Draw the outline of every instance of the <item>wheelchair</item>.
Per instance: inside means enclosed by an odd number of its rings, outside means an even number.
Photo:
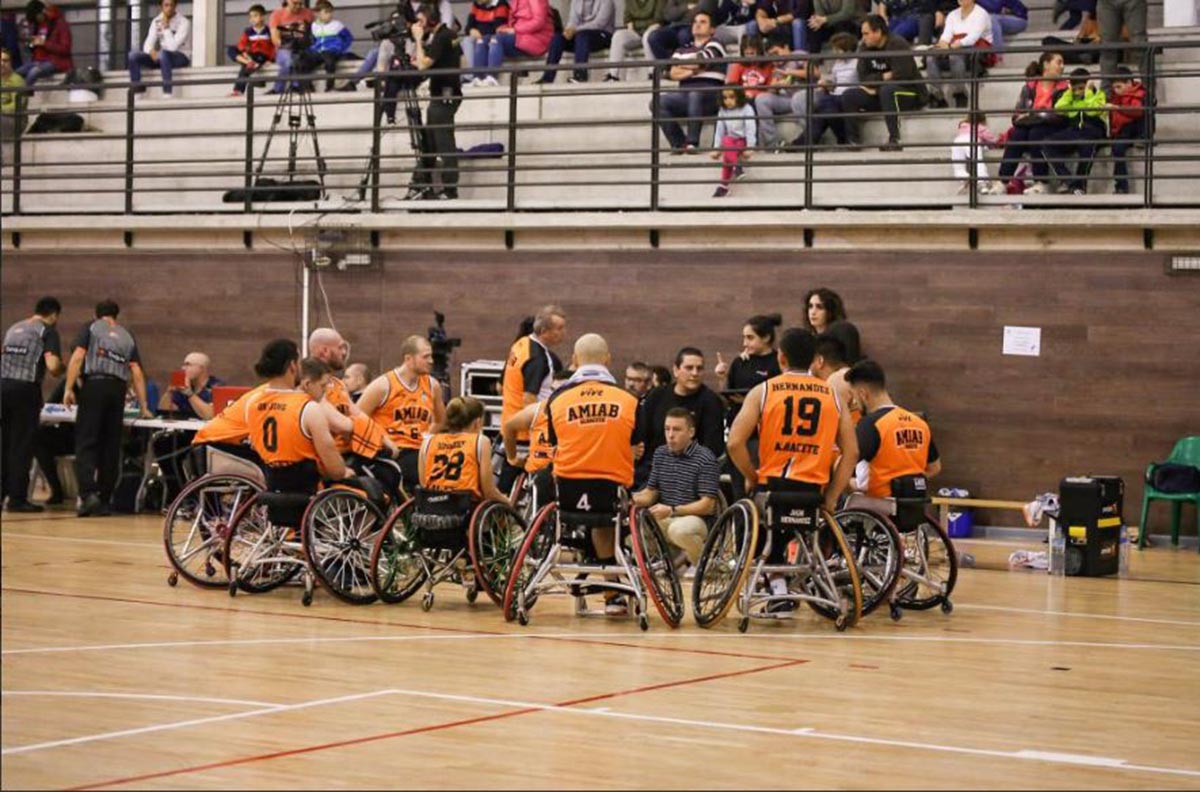
[[[233,516],[249,498],[265,489],[265,480],[261,469],[253,463],[212,448],[206,448],[208,474],[188,482],[166,510],[163,533],[164,547],[172,569],[166,580],[171,587],[176,586],[181,576],[189,582],[201,588],[225,588],[229,583],[222,554]]]
[[[956,582],[958,565],[957,553],[950,538],[930,508],[925,476],[904,476],[891,481],[892,497],[886,499],[852,495],[837,518],[876,532],[883,530],[896,533],[900,540],[901,565],[894,590],[887,599],[891,618],[899,621],[904,610],[927,610],[939,606],[946,615],[953,611],[953,604],[950,598]]]
[[[509,575],[512,559],[525,536],[525,524],[518,512],[505,504],[492,501],[475,502],[469,493],[439,492],[418,488],[414,497],[405,502],[387,520],[374,545],[370,558],[371,584],[380,601],[393,604],[409,599],[423,586],[422,610],[429,611],[434,603],[434,587],[446,581],[465,587],[467,602],[474,603],[481,591],[497,605],[501,605],[504,587]]]
[[[565,593],[575,597],[576,615],[589,615],[584,596],[612,590],[630,596],[640,630],[649,629],[648,601],[652,601],[661,618],[672,627],[678,627],[684,615],[684,599],[669,544],[649,512],[631,505],[625,489],[614,483],[593,480],[581,481],[556,478],[557,500],[544,506],[538,513],[514,561],[505,591],[503,607],[506,621],[516,621],[527,626],[531,609],[544,594]],[[594,551],[591,529],[610,527],[615,529],[614,563],[601,564]]]
[[[723,513],[709,533],[696,568],[692,592],[694,615],[699,626],[710,629],[722,620],[736,601],[740,617],[738,630],[745,633],[752,620],[786,620],[794,617],[795,603],[804,602],[817,613],[833,621],[838,632],[856,624],[862,616],[863,594],[854,554],[835,517],[822,508],[823,498],[818,489],[796,488],[794,484],[738,500]],[[786,593],[775,593],[770,586],[770,577],[784,575],[787,582]],[[760,521],[766,522],[765,530],[760,530]]]
[[[235,596],[239,590],[250,593],[265,593],[300,577],[303,587],[302,604],[311,605],[317,581],[341,601],[357,605],[374,603],[376,597],[370,582],[369,556],[384,522],[388,501],[381,484],[372,478],[357,477],[335,483],[315,494],[273,491],[256,493],[243,504],[233,518],[223,551],[230,596]]]
[[[531,524],[539,511],[547,504],[555,499],[556,495],[553,480],[552,465],[532,474],[522,471],[517,477],[509,494],[510,501],[527,525]]]

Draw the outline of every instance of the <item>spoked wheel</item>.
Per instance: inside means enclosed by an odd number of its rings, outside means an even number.
[[[527,596],[522,610],[519,594],[527,586],[537,573],[555,541],[557,504],[548,504],[539,513],[528,531],[521,546],[513,560],[510,574],[505,588],[502,606],[506,622],[516,619],[523,625],[528,624],[528,612],[536,601],[536,594]]]
[[[420,551],[416,529],[411,522],[415,502],[410,499],[398,508],[388,519],[377,538],[369,563],[371,585],[381,601],[391,604],[402,602],[415,594],[426,580],[426,571],[419,558]]]
[[[656,521],[646,510],[634,507],[630,511],[629,521],[635,559],[647,592],[663,620],[673,628],[678,627],[684,617],[685,605],[680,581],[672,562],[672,552]]]
[[[222,551],[231,594],[238,589],[251,593],[264,593],[285,584],[299,574],[304,564],[302,559],[294,556],[293,551],[284,545],[293,529],[271,523],[266,504],[261,501],[261,493],[256,493],[248,499],[234,516]]]
[[[839,525],[831,513],[822,511],[823,522],[816,532],[805,532],[800,544],[811,570],[803,584],[807,593],[821,601],[806,601],[811,609],[834,622],[839,631],[855,625],[863,615],[863,592],[854,553]]]
[[[900,534],[886,517],[867,510],[850,509],[837,513],[836,519],[853,552],[859,571],[863,599],[862,616],[866,616],[882,604],[887,603],[900,578],[903,560],[903,554]]]
[[[310,503],[302,521],[302,538],[305,554],[317,579],[337,598],[350,604],[371,604],[377,597],[371,585],[371,555],[385,519],[378,507],[368,499],[351,490],[333,488],[321,492]]]
[[[503,606],[505,588],[511,574],[513,562],[525,538],[525,525],[518,511],[504,504],[492,501],[480,504],[472,516],[468,537],[468,547],[471,562],[479,588],[498,606]]]
[[[947,603],[955,585],[958,565],[956,552],[947,533],[935,520],[928,517],[915,531],[902,534],[904,553],[904,569],[894,598],[901,607],[914,610],[925,610]]]
[[[251,495],[261,490],[260,485],[248,477],[230,474],[216,474],[199,478],[186,485],[167,510],[164,526],[163,539],[167,557],[175,571],[173,579],[179,574],[195,585],[208,588],[222,588],[229,585],[222,554],[233,516]]]
[[[758,542],[759,526],[758,510],[751,500],[744,499],[736,502],[720,516],[707,538],[696,568],[692,592],[693,610],[697,623],[702,627],[711,627],[721,621],[741,592],[751,565],[751,556]]]

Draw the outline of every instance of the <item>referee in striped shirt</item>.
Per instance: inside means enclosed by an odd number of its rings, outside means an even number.
[[[676,407],[667,411],[664,423],[665,444],[656,449],[646,488],[636,493],[633,498],[636,505],[646,508],[657,521],[671,543],[685,553],[688,561],[694,565],[699,558],[708,530],[707,518],[713,515],[717,508],[719,492],[719,465],[713,453],[695,440],[696,428],[694,416],[686,408]]]

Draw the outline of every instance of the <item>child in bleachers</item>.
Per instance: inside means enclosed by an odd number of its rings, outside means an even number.
[[[764,39],[757,35],[745,35],[742,39],[740,53],[743,58],[748,59],[730,65],[726,80],[728,85],[742,87],[744,95],[752,102],[763,91],[763,87],[770,83],[776,67],[776,63],[762,62],[749,62],[764,53]]]
[[[474,0],[468,13],[461,45],[468,69],[497,68],[502,60],[502,49],[497,41],[493,46],[498,28],[507,24],[509,19],[509,7],[506,0]],[[498,86],[498,80],[493,74],[483,75],[466,73],[461,77],[464,84],[470,83],[476,86]],[[494,58],[488,55],[494,47],[496,54]]]
[[[325,70],[330,77],[326,82],[326,92],[334,90],[334,81],[332,77],[335,73],[337,62],[347,56],[353,43],[353,36],[343,23],[333,18],[334,6],[327,0],[319,0],[315,6],[316,18],[311,28],[313,43],[309,51],[318,62],[323,62]]]
[[[982,149],[986,146],[995,146],[998,142],[998,138],[987,126],[986,114],[979,112],[969,114],[959,122],[956,135],[951,148],[951,160],[955,177],[960,182],[958,194],[965,194],[969,189],[969,165],[971,158],[971,144],[972,126],[975,130],[976,170],[979,185],[978,189],[980,194],[992,194],[993,188],[987,168],[982,156]]]
[[[270,30],[265,20],[266,14],[265,8],[260,4],[250,6],[248,14],[250,24],[243,32],[237,45],[228,47],[228,56],[241,66],[231,97],[241,97],[246,88],[248,77],[265,63],[275,61],[275,47],[270,34]]]
[[[1126,155],[1135,142],[1147,137],[1144,113],[1146,92],[1142,83],[1134,78],[1132,72],[1126,67],[1120,66],[1111,84],[1112,90],[1110,120],[1111,151],[1113,159],[1114,194],[1129,194],[1129,186]]]
[[[1066,126],[1048,137],[1046,155],[1059,181],[1058,191],[1084,195],[1087,191],[1087,180],[1096,148],[1108,137],[1106,93],[1090,81],[1090,72],[1085,68],[1077,68],[1070,73],[1069,89],[1061,94],[1054,105],[1054,112],[1066,121]],[[1077,160],[1076,170],[1073,175],[1065,160],[1074,153]]]
[[[832,117],[844,112],[841,102],[841,96],[848,89],[858,84],[858,59],[844,57],[824,62],[823,68],[814,97],[812,129],[806,130],[791,143],[792,147],[801,148],[809,144],[818,145],[826,130],[832,131],[839,145],[848,145],[849,139],[844,118]],[[830,38],[829,44],[835,55],[847,55],[856,51],[857,43],[855,37],[847,33],[838,33]]]
[[[752,151],[757,145],[757,122],[753,107],[747,103],[744,91],[736,86],[721,90],[721,108],[718,113],[714,138],[715,147],[719,149],[711,154],[711,159],[723,161],[720,182],[712,197],[721,198],[729,194],[731,181],[742,178],[745,174],[742,162],[752,157]]]

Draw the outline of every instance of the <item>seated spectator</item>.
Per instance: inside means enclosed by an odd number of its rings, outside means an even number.
[[[649,366],[641,361],[634,361],[628,365],[625,372],[624,389],[636,396],[639,400],[647,394],[652,386],[652,374]]]
[[[889,31],[906,39],[911,43],[917,43],[919,34],[921,30],[922,11],[925,6],[924,0],[883,0],[874,4],[874,12],[883,18],[888,22]],[[930,16],[928,28],[925,38],[921,43],[928,44],[932,41],[932,16]]]
[[[548,0],[511,0],[510,23],[497,28],[496,40],[499,44],[501,63],[503,57],[517,57],[521,55],[533,57],[540,57],[547,54],[555,32],[554,22]],[[494,57],[489,47],[489,65],[493,62]]]
[[[886,20],[876,15],[871,15],[862,24],[861,50],[868,53],[889,51],[897,54],[860,58],[858,67],[859,85],[846,91],[842,96],[843,107],[847,113],[883,113],[888,131],[888,143],[880,147],[882,151],[897,151],[902,149],[900,133],[899,112],[912,112],[924,105],[925,89],[908,43],[904,38],[888,32]],[[854,141],[861,140],[855,120],[848,123],[848,137]]]
[[[573,48],[575,68],[569,82],[580,83],[588,81],[589,71],[578,67],[588,62],[591,53],[608,48],[613,34],[615,23],[615,5],[613,0],[572,0],[566,25],[561,33],[557,33],[552,39],[547,58],[547,65],[558,65],[568,44]],[[547,70],[535,84],[553,84],[557,75],[557,70]]]
[[[45,4],[42,0],[30,0],[24,9],[30,32],[29,44],[31,49],[29,61],[16,69],[30,88],[41,78],[52,74],[69,72],[74,66],[71,55],[72,41],[70,28],[64,15],[57,6]]]
[[[754,18],[745,24],[745,35],[760,35],[771,41],[774,36],[785,35],[792,49],[803,50],[807,39],[806,32],[806,20],[801,18],[796,0],[759,0],[753,7]],[[739,0],[744,4],[746,0]]]
[[[745,96],[751,100],[759,96],[770,81],[776,65],[775,63],[754,60],[764,54],[764,40],[760,35],[747,35],[743,37],[740,46],[740,55],[744,60],[729,65],[726,80],[727,85],[741,87]]]
[[[826,43],[837,33],[842,32],[857,36],[859,34],[858,13],[854,0],[813,0],[813,10],[806,23],[805,40],[800,48],[807,52],[818,53],[822,51]]]
[[[22,57],[21,30],[17,21],[17,11],[14,9],[0,12],[0,49],[8,51],[13,59],[11,65],[15,69],[22,65]]]
[[[305,65],[302,56],[305,51],[300,45],[308,38],[310,27],[315,19],[314,11],[304,6],[304,0],[286,0],[285,4],[274,10],[269,17],[271,39],[276,51],[276,62],[278,66],[278,78],[269,94],[280,94],[284,92],[287,79],[295,70],[302,70]]]
[[[779,146],[780,140],[775,119],[776,115],[788,115],[793,122],[801,125],[805,123],[808,96],[807,87],[811,65],[813,77],[817,74],[817,66],[807,61],[791,60],[776,63],[767,88],[753,101],[759,118],[760,145],[769,149]],[[778,37],[771,40],[768,52],[775,57],[789,54],[790,49],[786,38]]]
[[[659,98],[660,126],[671,147],[671,154],[687,153],[696,154],[704,118],[715,116],[719,102],[719,89],[725,82],[725,64],[704,62],[726,58],[724,47],[713,38],[712,18],[706,12],[697,12],[692,23],[693,45],[681,48],[671,56],[672,64],[669,68],[668,77],[679,82],[679,90],[663,93]],[[686,135],[676,118],[688,118]]]
[[[373,379],[371,370],[367,364],[356,361],[345,368],[342,379],[353,401],[357,402],[362,391]]]
[[[708,533],[707,519],[714,516],[719,502],[720,471],[717,459],[710,450],[696,441],[695,417],[686,408],[674,407],[667,411],[663,428],[665,443],[654,451],[651,470],[645,488],[633,495],[635,505],[646,508],[659,525],[669,542],[693,565],[697,562]],[[675,561],[678,566],[684,558],[679,558]]]
[[[699,10],[699,4],[693,0],[664,0],[660,14],[660,23],[655,30],[648,32],[646,39],[649,56],[656,60],[667,60],[677,50],[693,43],[691,30],[695,13]]]
[[[1097,0],[1055,0],[1052,20],[1056,24],[1061,16],[1066,15],[1067,19],[1059,26],[1059,30],[1071,30],[1079,27],[1086,17],[1096,18]]]
[[[724,421],[725,405],[720,396],[703,384],[705,361],[702,351],[693,347],[683,347],[676,356],[673,385],[659,387],[649,393],[640,403],[638,418],[639,434],[645,438],[645,450],[638,464],[637,481],[644,482],[648,479],[651,464],[655,451],[666,442],[664,426],[667,412],[674,407],[686,408],[694,416],[697,440],[717,457],[724,453]]]
[[[929,107],[944,108],[949,106],[948,96],[952,95],[954,106],[958,108],[967,108],[969,87],[967,81],[968,75],[969,57],[966,53],[975,48],[991,48],[991,15],[973,0],[959,0],[959,8],[947,15],[943,31],[932,52],[926,56],[926,69],[930,84]],[[948,55],[934,54],[942,51],[951,51]],[[948,71],[951,81],[946,81],[945,76]]]
[[[239,97],[245,92],[249,76],[256,71],[265,63],[275,61],[275,47],[272,41],[270,30],[265,21],[266,12],[262,5],[256,4],[250,7],[248,14],[250,24],[243,32],[237,45],[229,47],[227,51],[229,57],[241,66],[231,97]]]
[[[186,356],[181,368],[184,375],[184,387],[169,386],[157,403],[159,412],[171,413],[175,418],[209,420],[214,416],[212,388],[224,383],[209,373],[210,361],[208,356],[199,352],[192,352]]]
[[[1133,74],[1127,67],[1118,67],[1117,74],[1113,79],[1112,88],[1110,122],[1111,151],[1113,159],[1114,194],[1126,194],[1130,193],[1126,157],[1130,148],[1146,137],[1146,127],[1144,115],[1146,92],[1142,83],[1134,78]]]
[[[846,319],[846,313],[842,299],[838,293],[828,288],[817,288],[809,291],[804,298],[805,310],[802,325],[805,329],[814,334],[819,334],[827,331],[834,322]]]
[[[954,177],[959,181],[958,195],[966,194],[970,187],[970,167],[973,159],[979,193],[988,195],[993,191],[987,166],[982,155],[984,146],[995,146],[998,142],[998,138],[987,126],[986,114],[979,112],[973,112],[960,120],[951,148],[951,160]],[[974,147],[972,147],[972,136],[974,136]]]
[[[659,28],[661,24],[659,18],[663,0],[625,0],[622,27],[614,32],[610,45],[610,67],[604,81],[619,81],[618,64],[629,58],[640,44],[644,57],[648,58],[652,56],[648,40],[650,33]]]
[[[506,0],[474,0],[468,12],[461,45],[466,65],[469,70],[488,68],[493,69],[498,67],[502,61],[503,51],[498,42],[494,43],[498,29],[508,23],[510,9]],[[463,84],[471,83],[476,86],[498,86],[498,81],[493,74],[483,75],[473,72],[463,73],[462,80]],[[489,53],[495,49],[495,64]]]
[[[1108,138],[1107,117],[1107,98],[1105,92],[1089,80],[1091,74],[1083,67],[1072,70],[1069,80],[1069,90],[1061,93],[1054,106],[1055,112],[1065,120],[1065,125],[1046,138],[1046,157],[1059,180],[1058,192],[1072,192],[1076,195],[1086,195],[1088,178],[1095,150]],[[1078,161],[1073,175],[1065,160],[1073,154]]]
[[[332,77],[335,73],[338,61],[351,56],[350,49],[354,40],[351,32],[342,22],[333,18],[334,6],[327,0],[319,0],[315,6],[316,18],[311,27],[313,41],[309,51],[315,62],[323,63],[325,72],[330,76],[326,83],[326,93],[334,90],[334,81]]]
[[[6,145],[15,136],[18,110],[23,107],[25,98],[20,91],[26,86],[24,79],[13,68],[12,54],[8,49],[0,50],[0,87],[4,92],[0,94],[0,133]]]
[[[673,378],[670,368],[660,365],[650,366],[651,376],[651,389],[654,389],[675,384]]]
[[[1027,81],[1021,90],[1012,118],[1013,127],[1008,131],[999,172],[1000,181],[1007,183],[1008,192],[1012,194],[1045,192],[1044,183],[1050,173],[1044,155],[1041,142],[1062,127],[1063,119],[1054,112],[1054,106],[1060,95],[1068,89],[1068,84],[1062,79],[1063,56],[1055,52],[1046,52],[1026,69]],[[1030,159],[1036,183],[1027,190],[1013,179],[1021,160],[1025,157]]]
[[[129,53],[128,65],[133,92],[138,95],[145,94],[146,87],[140,84],[142,66],[156,66],[160,68],[162,79],[162,98],[167,99],[173,98],[173,69],[189,66],[190,62],[190,21],[184,16],[176,12],[178,0],[161,0],[161,13],[152,20],[141,51]]]
[[[714,138],[714,149],[710,158],[723,161],[719,184],[714,193],[713,198],[722,198],[729,195],[731,182],[736,179],[740,180],[744,175],[744,162],[752,158],[754,149],[758,146],[756,119],[753,106],[748,104],[744,93],[740,88],[730,87],[721,92],[721,107],[718,113]]]
[[[977,0],[979,6],[983,7],[988,13],[991,19],[992,31],[992,47],[997,50],[1003,49],[1006,38],[1024,31],[1028,25],[1028,10],[1021,0]]]
[[[826,130],[832,131],[838,145],[848,145],[850,141],[847,132],[846,119],[839,115],[845,112],[841,98],[848,90],[858,84],[858,61],[853,58],[841,58],[825,62],[814,97],[814,106],[811,120],[812,130],[807,129],[792,142],[792,146],[799,148],[809,145],[819,145]],[[857,45],[855,38],[848,34],[840,33],[830,38],[830,47],[836,55],[853,53]]]

